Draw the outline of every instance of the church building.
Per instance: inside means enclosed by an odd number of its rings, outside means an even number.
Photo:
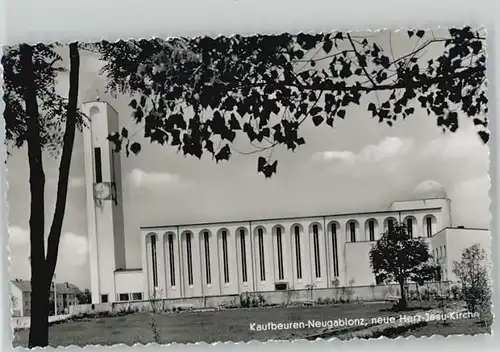
[[[451,202],[442,186],[434,181],[424,181],[417,186],[411,199],[394,201],[385,209],[357,213],[307,214],[303,217],[221,221],[209,223],[175,224],[142,227],[137,231],[140,237],[142,260],[142,269],[126,269],[120,154],[114,152],[107,138],[110,132],[119,131],[118,114],[108,103],[97,101],[82,104],[82,110],[90,119],[90,128],[84,129],[85,171],[92,303],[145,300],[152,298],[169,298],[215,296],[252,292],[344,286],[369,286],[377,283],[370,267],[369,252],[371,247],[387,229],[397,222],[406,224],[410,236],[426,238],[433,257],[443,266],[442,280],[457,281],[452,272],[452,260],[459,260],[463,249],[477,243],[489,251],[490,245],[490,232],[486,229],[476,229],[454,226],[451,215]]]

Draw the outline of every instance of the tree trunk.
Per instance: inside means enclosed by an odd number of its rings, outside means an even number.
[[[404,279],[400,279],[399,282],[401,294],[401,297],[398,305],[400,309],[403,309],[407,307],[407,299],[404,284]]]
[[[31,277],[31,319],[30,324],[29,347],[45,347],[48,343],[48,305],[49,287],[46,283],[45,258],[44,231],[44,215],[45,211],[44,204],[44,194],[45,178],[42,160],[42,150],[40,136],[40,125],[33,66],[33,48],[28,45],[20,45],[20,60],[22,68],[23,82],[23,98],[25,102],[27,119],[27,136],[28,158],[30,173],[29,179],[30,187],[30,245]]]
[[[57,194],[54,215],[49,234],[48,240],[47,259],[46,257],[47,267],[47,273],[49,278],[53,277],[57,261],[58,251],[66,205],[69,176],[75,133],[77,119],[79,76],[79,69],[80,61],[78,47],[78,43],[74,42],[69,45],[70,55],[70,71],[68,101],[66,121],[66,127],[63,139],[62,151],[59,169]]]
[[[31,315],[29,341],[29,348],[48,346],[48,329],[50,288],[57,261],[58,250],[65,210],[70,166],[76,128],[79,73],[79,56],[77,43],[71,43],[70,48],[70,82],[65,133],[63,139],[63,149],[61,157],[55,209],[48,240],[47,258],[45,256],[44,233],[45,222],[44,195],[45,178],[42,161],[42,148],[40,136],[39,114],[34,83],[33,63],[32,59],[33,49],[26,45],[21,46],[21,61],[23,66],[24,98],[26,105],[26,112],[29,118],[27,123],[28,135],[27,139],[30,170],[30,187],[31,197],[30,220],[31,266],[31,284],[32,288],[31,297]]]

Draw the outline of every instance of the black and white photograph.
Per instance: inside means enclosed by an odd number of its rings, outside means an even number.
[[[288,33],[217,36],[147,38],[115,41],[21,44],[2,47],[3,78],[9,244],[11,318],[14,347],[96,346],[266,341],[339,340],[491,334],[492,314],[490,171],[486,30],[465,25],[460,27]]]

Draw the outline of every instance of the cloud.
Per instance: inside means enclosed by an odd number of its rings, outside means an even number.
[[[191,183],[182,179],[180,175],[166,172],[147,172],[135,167],[127,176],[126,181],[132,188],[141,189],[153,189],[156,191],[167,191],[184,189],[190,187]]]
[[[320,152],[316,153],[313,155],[313,159],[317,161],[326,161],[339,160],[349,162],[349,161],[353,161],[356,157],[356,156],[353,152],[347,151],[323,151],[325,152]]]
[[[88,281],[88,278],[82,277],[81,273],[86,272],[82,268],[88,265],[88,242],[86,237],[70,232],[66,232],[61,235],[56,273],[58,282],[71,282],[80,285]],[[18,226],[11,226],[9,229],[9,237],[10,265],[11,277],[15,278],[30,279],[30,265],[29,261],[30,251],[29,230],[23,228]]]
[[[9,239],[8,243],[11,250],[11,252],[13,248],[15,248],[23,246],[27,244],[29,245],[29,232],[17,226],[13,226],[9,228]]]
[[[346,162],[351,164],[356,163],[369,163],[378,162],[386,160],[407,154],[413,151],[414,147],[414,142],[410,139],[405,139],[397,137],[387,137],[380,142],[380,143],[372,145],[368,145],[364,147],[357,153],[345,150],[343,151],[335,151],[335,150],[316,153],[313,155],[313,159],[320,161],[339,161]]]
[[[448,194],[453,200],[452,208],[453,216],[462,223],[458,225],[465,225],[471,227],[490,228],[491,217],[490,210],[491,200],[489,196],[489,190],[491,185],[491,181],[489,175],[485,175],[468,179],[456,185]]]
[[[435,155],[437,153],[443,158],[448,159],[452,158],[454,159],[461,158],[463,159],[473,157],[482,153],[488,153],[488,146],[483,143],[478,136],[475,126],[469,123],[462,128],[453,133],[448,133],[430,141],[422,150],[421,152],[424,157]]]
[[[490,202],[488,191],[490,187],[489,170],[489,149],[478,137],[476,127],[465,125],[454,133],[442,134],[435,138],[419,139],[409,139],[393,137],[387,137],[372,145],[363,146],[358,152],[351,150],[332,150],[314,154],[313,159],[322,161],[324,165],[323,173],[325,178],[339,177],[344,179],[344,186],[356,184],[356,193],[363,197],[370,194],[381,199],[385,196],[404,198],[410,197],[416,184],[428,179],[435,180],[442,184],[446,189],[449,197],[452,201],[452,218],[454,225],[489,228],[490,218],[489,208]]]
[[[469,123],[454,133],[450,133],[443,134],[436,138],[418,143],[414,140],[409,138],[391,137],[386,137],[376,144],[368,145],[364,147],[356,153],[349,150],[333,150],[325,151],[313,154],[313,160],[327,162],[334,161],[341,162],[358,167],[362,164],[376,164],[401,161],[405,157],[411,156],[412,164],[417,159],[422,160],[435,159],[446,160],[468,160],[477,166],[479,162],[484,166],[488,161],[489,152],[488,146],[483,143],[478,136],[475,126]]]

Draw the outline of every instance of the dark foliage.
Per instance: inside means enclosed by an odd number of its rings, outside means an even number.
[[[255,148],[251,154],[282,146],[292,150],[306,143],[300,132],[300,126],[308,119],[316,126],[334,126],[336,120],[347,118],[346,108],[355,105],[364,106],[368,115],[392,127],[394,122],[411,116],[417,107],[436,117],[437,126],[454,133],[459,126],[459,113],[469,116],[478,127],[478,135],[486,143],[489,137],[485,115],[487,111],[487,99],[485,89],[486,59],[483,36],[468,27],[457,29],[450,29],[445,37],[435,37],[432,31],[408,31],[408,40],[415,43],[414,49],[396,58],[379,43],[371,41],[369,37],[358,37],[348,33],[259,35],[251,36],[180,38],[165,40],[102,42],[95,45],[107,63],[102,72],[108,76],[109,88],[113,93],[126,92],[133,96],[130,104],[136,122],[144,125],[144,134],[150,141],[173,146],[184,154],[201,158],[206,152],[217,162],[229,159],[235,151],[234,142],[238,136],[244,136]],[[139,144],[130,142],[127,130],[111,135],[110,139],[119,150],[124,143],[126,148],[136,154],[141,150]],[[269,177],[277,171],[277,161],[261,155],[258,159],[258,171]],[[422,58],[430,47],[439,54],[427,60]]]
[[[61,151],[66,120],[68,99],[59,95],[56,91],[55,85],[58,74],[67,70],[61,65],[62,58],[57,51],[57,44],[38,44],[33,47],[33,75],[32,80],[36,91],[40,117],[39,119],[41,146],[53,156],[58,156]],[[28,129],[26,107],[23,96],[23,73],[20,57],[20,46],[3,47],[3,55],[1,61],[4,73],[4,94],[3,98],[5,103],[4,117],[6,134],[6,142],[9,147],[20,147],[26,144]],[[84,115],[78,112],[77,125],[80,129],[85,125]]]

